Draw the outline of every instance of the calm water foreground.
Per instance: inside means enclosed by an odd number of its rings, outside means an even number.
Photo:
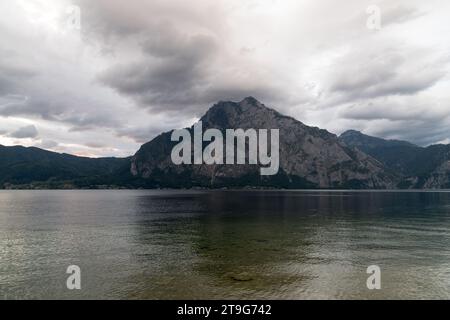
[[[25,191],[0,191],[0,299],[114,298],[125,299],[383,299],[399,299],[450,298],[450,192],[325,192],[303,191]],[[68,265],[77,265],[81,267],[82,290],[70,292],[66,287]],[[366,268],[371,265],[380,265],[382,290],[371,291],[366,288]]]

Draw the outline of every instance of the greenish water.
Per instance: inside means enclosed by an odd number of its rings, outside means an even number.
[[[123,299],[386,299],[450,298],[450,192],[342,192],[285,191],[0,191],[0,299],[116,298]],[[371,291],[366,288],[366,268],[371,265],[380,265],[382,290]],[[81,269],[81,290],[71,291],[66,288],[66,267],[77,264]]]

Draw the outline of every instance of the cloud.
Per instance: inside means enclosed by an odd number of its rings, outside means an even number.
[[[445,37],[450,31],[447,14],[450,4],[435,0],[425,2],[417,0],[350,0],[337,4],[334,0],[312,1],[199,0],[194,3],[178,0],[95,0],[29,0],[0,4],[0,38],[0,126],[5,132],[0,141],[4,144],[16,142],[4,135],[32,123],[39,131],[40,142],[57,141],[58,145],[48,144],[49,148],[66,152],[99,155],[130,155],[141,145],[162,132],[190,125],[218,100],[240,100],[247,96],[254,96],[263,102],[306,123],[338,133],[351,128],[364,129],[382,136],[408,139],[421,144],[443,141],[450,137],[450,124],[447,116],[450,57],[450,45]],[[65,26],[65,9],[73,3],[81,8],[81,30],[68,30]],[[366,7],[374,4],[381,8],[382,28],[377,31],[367,29]]]
[[[344,120],[341,126],[346,127],[353,127],[366,133],[386,138],[407,140],[423,146],[443,141],[450,135],[450,115],[448,111],[448,105],[444,102],[448,99],[444,97],[437,98],[433,93],[422,93],[422,94],[405,97],[403,96],[393,96],[373,99],[365,103],[342,105],[336,117]]]
[[[86,145],[88,147],[96,149],[99,149],[107,147],[107,146],[104,145],[104,144],[96,142],[88,142],[83,145]]]
[[[58,142],[51,140],[42,140],[38,147],[45,149],[51,149],[56,148],[59,144]]]
[[[353,50],[348,54],[341,58],[336,60],[334,67],[329,76],[329,90],[333,93],[341,94],[346,100],[351,101],[362,98],[374,98],[395,95],[413,95],[430,88],[446,75],[445,70],[442,69],[442,59],[435,57],[435,54],[416,48],[401,47],[401,49],[394,47],[386,47],[386,44],[381,44],[374,48],[366,46],[364,50]]]
[[[274,80],[271,76],[265,75],[265,71],[242,66],[240,64],[227,66],[227,58],[222,56],[221,39],[207,33],[184,33],[170,24],[162,24],[146,29],[145,38],[137,49],[142,53],[142,58],[125,63],[114,65],[105,71],[99,78],[102,83],[116,90],[123,95],[131,97],[142,107],[154,112],[181,113],[188,115],[194,114],[199,115],[210,105],[220,100],[237,100],[245,96],[254,95],[265,101],[275,101],[282,92],[273,84]]]
[[[84,36],[97,39],[112,56],[121,56],[98,76],[99,81],[126,97],[130,97],[141,107],[155,113],[182,114],[187,117],[199,116],[212,104],[220,100],[239,100],[246,96],[253,95],[269,104],[287,100],[287,96],[284,91],[289,80],[277,75],[276,66],[258,63],[251,54],[242,52],[243,45],[231,46],[228,19],[235,9],[236,3],[217,2],[213,5],[207,1],[200,1],[194,5],[175,0],[149,2],[133,0],[129,5],[125,6],[119,1],[98,1],[94,6],[84,1],[79,1],[83,12],[87,10],[88,14]],[[147,15],[148,11],[152,13],[152,20]]]
[[[7,117],[14,116],[28,116],[56,122],[69,124],[75,130],[84,130],[95,127],[113,127],[119,124],[118,120],[111,114],[104,111],[103,106],[99,106],[97,101],[85,97],[81,98],[75,96],[69,97],[54,92],[51,96],[41,96],[21,97],[17,96],[11,97],[7,103],[0,107],[0,115]],[[87,108],[83,110],[85,105]]]
[[[405,120],[416,120],[432,122],[446,119],[450,117],[448,110],[446,105],[440,103],[428,95],[421,95],[423,96],[403,97],[395,96],[376,99],[372,99],[368,102],[356,104],[352,104],[342,107],[339,116],[346,119],[363,120],[376,120],[385,119],[394,121]]]
[[[147,55],[142,60],[124,65],[115,66],[105,72],[100,78],[103,83],[118,90],[122,94],[129,95],[136,99],[140,105],[158,110],[164,110],[168,107],[178,107],[183,104],[187,106],[191,106],[202,102],[204,98],[204,89],[208,82],[207,70],[208,66],[207,61],[212,58],[215,47],[214,39],[205,35],[183,36],[171,31],[171,36],[167,35],[173,42],[163,42],[164,34],[155,34],[156,39],[149,37],[143,45],[143,53]]]
[[[395,24],[401,24],[420,17],[426,15],[418,9],[413,6],[406,4],[402,4],[398,5],[394,4],[387,8],[382,11],[382,22],[384,26]]]
[[[37,128],[33,125],[27,125],[29,126],[22,127],[15,131],[9,134],[10,137],[20,139],[32,138],[36,138],[39,134]]]
[[[35,74],[33,71],[24,66],[14,65],[9,65],[6,60],[4,61],[0,61],[0,94],[8,94],[12,92],[19,91],[21,88],[20,82],[26,79],[33,77]],[[0,55],[4,56],[8,55],[13,54],[12,52],[4,51],[0,53]]]
[[[449,127],[449,121],[444,119],[434,123],[423,121],[417,120],[411,120],[391,121],[387,120],[375,121],[367,125],[368,133],[391,139],[399,139],[408,141],[412,141],[417,144],[422,146],[426,146],[437,143],[446,139],[449,135],[448,125]]]

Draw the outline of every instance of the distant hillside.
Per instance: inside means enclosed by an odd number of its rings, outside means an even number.
[[[129,171],[129,159],[109,158],[101,158],[97,159],[80,157],[66,154],[61,154],[48,151],[33,147],[28,148],[20,146],[6,147],[0,145],[0,188],[6,188],[16,186],[21,186],[25,188],[88,188],[100,186],[104,187],[118,184],[118,177],[124,170]]]
[[[433,189],[450,188],[450,145],[433,145],[426,148],[420,147],[405,141],[391,140],[387,140],[366,135],[358,131],[350,130],[345,132],[340,136],[340,140],[348,146],[357,148],[362,151],[370,155],[381,162],[390,170],[400,173],[404,177],[398,186],[404,188]]]
[[[363,150],[372,150],[377,148],[394,147],[404,147],[419,148],[418,146],[409,142],[400,140],[387,140],[367,135],[355,130],[349,130],[340,135],[340,139],[349,145],[355,146]]]
[[[411,160],[417,156],[423,148],[420,147],[409,142],[397,140],[387,140],[370,136],[354,130],[350,130],[343,133],[339,138],[348,146],[355,147],[377,159],[389,168],[404,175],[415,175],[411,167]]]

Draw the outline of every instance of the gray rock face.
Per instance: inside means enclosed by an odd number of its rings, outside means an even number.
[[[365,151],[366,150],[371,150],[383,147],[383,148],[396,147],[402,147],[419,148],[418,146],[406,141],[396,140],[387,140],[380,138],[369,136],[355,130],[349,130],[341,134],[340,139],[348,145],[357,147],[361,150]]]
[[[224,132],[225,129],[279,129],[280,143],[280,169],[276,176],[261,176],[258,165],[174,165],[171,160],[171,151],[176,142],[171,142],[171,132],[162,134],[143,146],[132,159],[131,172],[134,176],[148,179],[149,185],[161,187],[247,187],[302,188],[372,188],[377,189],[394,188],[398,181],[397,176],[386,171],[381,163],[356,148],[347,147],[337,136],[319,128],[310,127],[290,117],[285,116],[265,106],[253,98],[249,97],[240,102],[220,102],[212,107],[201,119],[204,129],[215,128]]]
[[[439,166],[432,172],[428,175],[424,183],[423,188],[426,189],[435,189],[450,188],[450,160],[446,161]]]
[[[405,141],[391,140],[385,140],[380,138],[372,137],[356,131],[351,130],[344,133],[340,136],[340,140],[348,146],[357,148],[368,154],[381,162],[384,166],[403,178],[397,187],[408,189],[445,189],[450,188],[450,145],[437,144],[424,148]]]

